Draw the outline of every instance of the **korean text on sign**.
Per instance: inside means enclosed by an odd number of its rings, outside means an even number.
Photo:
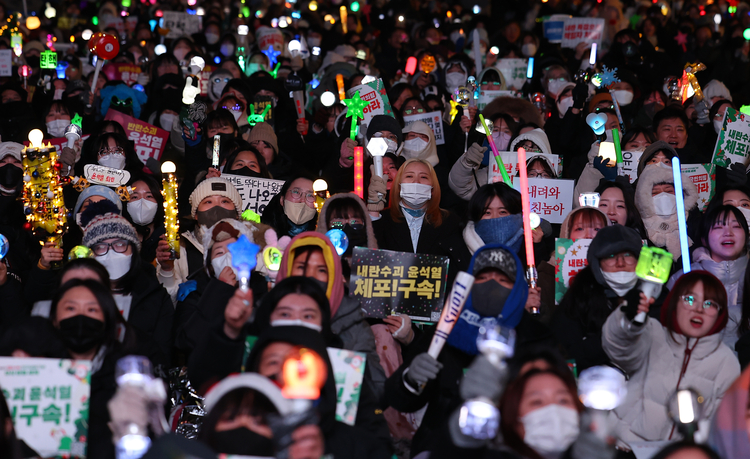
[[[574,181],[566,179],[550,179],[528,178],[531,211],[537,214],[542,218],[552,223],[562,223],[565,218],[572,209]],[[514,181],[513,187],[519,190],[519,183]]]
[[[229,174],[222,174],[222,178],[232,183],[241,195],[243,203],[243,207],[242,211],[251,210],[259,215],[261,215],[272,198],[277,195],[283,186],[284,181],[280,180],[258,178],[241,176]]]
[[[564,48],[575,48],[580,42],[584,42],[588,44],[596,43],[600,48],[603,35],[605,20],[601,18],[571,18],[564,21],[563,34],[561,45]]]
[[[112,109],[109,109],[104,120],[113,120],[119,122],[125,130],[129,140],[134,141],[136,152],[139,158],[144,164],[150,157],[159,160],[166,146],[169,136],[169,132]]]
[[[554,256],[555,258],[555,302],[559,304],[575,276],[588,265],[587,255],[588,249],[592,239],[580,239],[574,240],[560,238],[556,239]]]
[[[445,141],[442,122],[442,116],[441,112],[431,112],[429,113],[423,113],[412,115],[404,116],[404,122],[407,126],[416,121],[421,121],[427,124],[433,131],[435,138],[436,145],[443,145]]]

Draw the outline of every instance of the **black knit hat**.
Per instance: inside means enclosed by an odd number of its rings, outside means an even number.
[[[602,275],[599,260],[606,257],[625,251],[630,251],[637,257],[640,253],[643,243],[637,231],[629,227],[618,225],[613,225],[599,230],[590,245],[587,254],[588,264],[591,268],[595,278],[602,285],[607,285]]]
[[[389,131],[397,136],[399,146],[402,144],[403,140],[402,128],[401,127],[396,119],[387,115],[377,115],[372,118],[367,130],[367,136],[368,140],[372,138],[375,133],[382,131]]]

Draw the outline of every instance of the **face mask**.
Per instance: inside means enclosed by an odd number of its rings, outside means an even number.
[[[212,433],[215,444],[213,445],[215,450],[225,454],[250,456],[255,457],[267,457],[271,458],[275,456],[273,441],[269,438],[263,436],[244,427],[240,427],[235,429],[217,432]]]
[[[531,57],[535,55],[537,50],[536,44],[532,43],[527,43],[523,45],[522,44],[521,50],[522,54],[526,57]]]
[[[449,91],[452,93],[460,86],[464,85],[467,78],[465,74],[460,72],[455,72],[453,73],[448,73],[446,76],[446,85]]]
[[[115,252],[111,247],[106,254],[102,256],[97,256],[96,260],[104,266],[108,272],[111,280],[115,281],[121,278],[127,274],[131,267],[131,263],[132,255],[127,255]]]
[[[557,102],[557,106],[560,118],[564,117],[568,110],[568,109],[572,107],[574,102],[572,97],[567,97]]]
[[[658,215],[664,218],[670,217],[676,213],[676,199],[675,195],[663,192],[653,197],[653,201],[655,212]]]
[[[398,148],[398,143],[394,141],[389,139],[385,139],[387,147],[386,153],[393,153],[395,154]]]
[[[510,143],[511,135],[507,133],[497,131],[492,133],[492,136],[499,151],[505,151]]]
[[[749,226],[750,226],[750,209],[739,207],[740,212],[743,214]]]
[[[213,45],[217,43],[218,42],[220,38],[218,34],[210,33],[205,33],[205,37],[208,44]]]
[[[310,208],[305,202],[295,203],[285,199],[284,204],[284,212],[289,220],[296,225],[301,225],[310,221],[314,218],[316,212],[314,208]]]
[[[54,100],[61,100],[63,95],[65,91],[64,89],[56,89],[54,93],[53,101]]]
[[[608,286],[620,297],[624,297],[626,293],[634,287],[638,279],[635,272],[606,272],[602,271],[602,275]]]
[[[223,56],[227,57],[231,56],[234,52],[234,45],[230,44],[222,44],[220,48],[220,52]]]
[[[98,161],[100,165],[120,170],[123,170],[125,166],[126,160],[124,155],[116,154],[108,154],[101,157]]]
[[[218,278],[225,267],[229,267],[234,273],[237,278],[239,278],[238,273],[232,265],[232,259],[231,254],[232,253],[228,252],[224,254],[211,260],[211,265],[213,269],[215,278]]]
[[[476,233],[482,240],[484,244],[495,244],[497,243],[505,245],[517,252],[520,248],[523,241],[523,216],[520,214],[488,219],[483,219],[474,223],[474,228]]]
[[[524,442],[542,456],[554,455],[566,451],[579,435],[579,416],[575,410],[556,404],[551,404],[541,408],[537,409],[527,414],[520,419],[524,428]]]
[[[242,111],[236,110],[230,110],[230,111],[236,122],[237,122],[242,114]]]
[[[242,167],[242,168],[229,171],[229,173],[233,174],[234,175],[239,175],[249,177],[260,177],[261,175],[260,173],[250,169],[246,166]]]
[[[568,81],[561,79],[552,80],[548,81],[548,92],[555,97],[556,97],[565,85],[568,84]]]
[[[135,201],[131,201],[127,203],[127,210],[133,221],[136,225],[147,225],[153,222],[158,207],[157,203],[146,199],[140,199]]]
[[[77,315],[72,317],[59,321],[59,333],[63,342],[67,348],[76,353],[81,353],[89,351],[98,346],[104,341],[105,335],[105,323],[84,315]]]
[[[404,141],[404,155],[407,159],[418,156],[418,154],[425,150],[429,145],[429,143],[420,138],[416,138]],[[407,153],[413,153],[410,155]]]
[[[414,209],[419,209],[424,206],[426,202],[430,200],[432,196],[432,186],[418,183],[401,183],[400,196],[405,205]]]
[[[367,247],[367,239],[366,226],[358,230],[356,230],[348,223],[344,225],[343,230],[347,237],[349,241],[348,247],[343,256],[349,256],[352,254],[353,248],[357,246],[362,247]]]
[[[187,54],[189,50],[183,49],[177,49],[173,51],[173,53],[174,57],[179,61],[183,60]]]
[[[46,123],[47,131],[50,135],[55,138],[63,137],[65,129],[70,123],[70,120],[54,120]]]
[[[162,113],[159,118],[160,125],[164,130],[171,131],[175,120],[178,116],[173,114]]]
[[[310,38],[307,38],[307,43],[309,47],[319,47],[321,42],[320,38],[314,37]]]
[[[25,57],[26,62],[30,67],[35,68],[39,67],[40,63],[40,56],[28,56],[30,57]]]
[[[632,101],[634,96],[632,91],[624,90],[615,90],[614,93],[617,102],[620,106],[624,106],[629,105]]]
[[[196,211],[196,218],[199,224],[209,228],[222,219],[233,218],[237,218],[237,211],[226,209],[220,206],[214,206],[207,210],[203,211]]]
[[[664,108],[664,106],[656,103],[654,102],[650,102],[643,105],[643,109],[645,113],[648,117],[649,119],[653,119],[653,118],[657,112]]]
[[[22,169],[13,164],[7,164],[0,167],[0,190],[7,193],[14,193],[20,184],[23,174]]]
[[[314,330],[318,332],[322,332],[322,327],[316,324],[308,322],[298,319],[294,320],[275,320],[270,323],[271,327],[284,326],[300,326],[308,328]]]
[[[712,122],[714,130],[718,136],[719,132],[720,133],[723,128],[723,120],[713,120]]]
[[[482,283],[475,283],[472,288],[472,307],[481,317],[496,317],[501,314],[506,301],[512,291],[496,282],[498,281],[490,280]]]
[[[217,100],[220,98],[224,88],[226,87],[227,81],[226,82],[223,78],[218,82],[214,82],[214,83],[211,90],[213,95]]]

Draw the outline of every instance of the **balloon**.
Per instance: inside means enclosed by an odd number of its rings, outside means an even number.
[[[105,34],[101,32],[96,32],[98,33],[93,34],[88,41],[88,45],[89,51],[94,52],[95,47],[98,42]]]
[[[120,46],[117,38],[112,35],[104,34],[93,47],[91,50],[99,59],[106,60],[111,60],[118,55]]]

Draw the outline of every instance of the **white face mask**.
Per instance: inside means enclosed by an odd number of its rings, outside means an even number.
[[[231,56],[234,52],[234,45],[230,44],[222,44],[220,48],[220,52],[223,56],[227,57]]]
[[[189,50],[185,49],[177,49],[173,51],[173,53],[174,57],[179,61],[185,60],[184,59],[187,54]]]
[[[628,105],[632,102],[634,95],[632,91],[624,90],[615,90],[614,93],[617,102],[620,106],[624,106]]]
[[[151,223],[154,219],[158,207],[157,203],[143,198],[135,201],[131,201],[127,203],[127,209],[130,216],[134,223],[138,225],[146,225]]]
[[[564,79],[557,79],[553,80],[548,80],[548,92],[555,97],[559,94],[563,87],[568,84],[568,81]]]
[[[635,272],[628,272],[624,271],[618,272],[606,272],[602,271],[602,275],[608,286],[620,297],[624,297],[624,295],[634,287],[638,279]]]
[[[535,410],[527,414],[520,419],[524,428],[524,442],[542,456],[554,455],[566,451],[579,435],[579,415],[575,410],[556,404],[551,404]]]
[[[740,212],[743,214],[749,226],[750,226],[750,209],[742,207],[739,207]]]
[[[213,45],[217,43],[221,37],[217,34],[211,33],[205,33],[205,37],[208,44]]]
[[[717,135],[720,133],[723,127],[723,120],[714,120],[712,121],[713,127]]]
[[[171,131],[175,120],[178,116],[173,114],[162,113],[159,118],[160,124],[163,130]]]
[[[537,50],[537,46],[533,43],[527,43],[522,45],[521,50],[522,54],[526,57],[531,57],[535,55]]]
[[[224,254],[211,260],[211,265],[214,271],[214,276],[218,279],[221,273],[225,267],[231,268],[237,278],[239,279],[239,275],[232,265],[232,259],[231,254],[232,253],[228,252]]]
[[[664,192],[662,192],[653,197],[654,208],[656,214],[663,218],[667,218],[670,217],[676,213],[676,199],[675,195]]]
[[[242,114],[242,111],[236,110],[230,110],[231,113],[237,122]]]
[[[559,113],[560,118],[563,118],[567,112],[570,107],[572,107],[574,102],[572,97],[567,97],[563,99],[562,99],[557,102],[557,105]]]
[[[446,74],[446,85],[449,91],[452,93],[460,86],[462,86],[466,83],[467,77],[464,73],[460,72],[450,73]]]
[[[46,123],[47,131],[49,135],[55,138],[59,138],[64,136],[64,132],[66,127],[71,124],[70,120],[66,120],[58,119],[59,120],[54,120]]]
[[[401,183],[400,196],[403,202],[409,207],[415,209],[419,209],[423,207],[425,203],[431,199],[432,195],[432,186],[418,183]]]
[[[100,157],[98,161],[100,165],[120,170],[124,169],[125,164],[126,160],[124,155],[116,154],[107,154],[107,155]]]
[[[97,256],[96,260],[104,266],[109,274],[111,280],[115,281],[126,275],[130,269],[132,255],[127,255],[116,252],[110,247],[108,252],[102,256]]]
[[[429,146],[429,143],[420,138],[416,138],[404,141],[404,156],[408,159],[415,157]]]
[[[322,332],[322,327],[319,325],[298,319],[294,320],[288,320],[285,319],[281,320],[275,320],[270,323],[271,327],[284,326],[300,326],[312,329],[318,332]]]

